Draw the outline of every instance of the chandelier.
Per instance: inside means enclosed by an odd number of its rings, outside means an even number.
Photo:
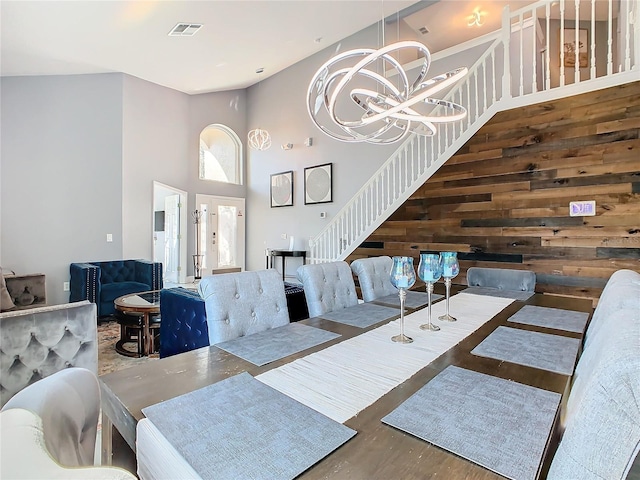
[[[248,136],[248,141],[250,147],[256,150],[267,150],[271,145],[271,138],[269,133],[265,130],[259,128],[249,131]]]
[[[256,150],[267,150],[271,145],[271,139],[270,135],[268,131],[263,129],[258,128],[252,130],[248,132],[248,143],[250,147]],[[265,68],[258,68],[256,71],[257,74],[262,74]],[[259,83],[257,88],[260,88]]]
[[[426,45],[413,41],[401,41],[376,50],[367,48],[351,50],[337,55],[321,66],[311,80],[307,94],[307,109],[312,120],[319,129],[334,139],[347,142],[365,142],[377,144],[388,144],[401,140],[410,133],[432,136],[437,132],[434,124],[456,121],[466,117],[467,112],[464,107],[452,102],[430,97],[449,87],[466,75],[468,70],[465,66],[429,79],[425,79],[432,59]],[[400,63],[392,54],[412,49],[423,62],[416,79],[411,83]],[[393,73],[397,78],[395,85],[390,79]]]

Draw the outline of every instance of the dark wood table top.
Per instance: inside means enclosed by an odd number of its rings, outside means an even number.
[[[382,423],[380,419],[393,410],[445,368],[454,365],[562,394],[565,403],[571,377],[560,374],[473,355],[469,352],[500,325],[507,325],[507,319],[526,304],[587,312],[592,313],[591,301],[582,299],[536,294],[525,302],[515,301],[469,336],[409,379],[349,420],[344,424],[358,432],[351,440],[304,473],[300,478],[308,479],[333,478],[374,479],[413,479],[438,478],[494,479],[503,477],[456,455]],[[340,338],[266,365],[258,367],[216,347],[207,347],[99,377],[102,390],[103,411],[131,447],[135,450],[135,428],[137,421],[143,417],[142,408],[206,386],[245,371],[255,376],[306,355],[375,328],[380,324],[364,329],[316,318],[302,321],[301,323],[341,334]],[[580,338],[581,334],[517,324],[517,328]],[[540,475],[544,479],[552,456],[547,454]],[[546,447],[551,454],[557,445],[557,431]]]

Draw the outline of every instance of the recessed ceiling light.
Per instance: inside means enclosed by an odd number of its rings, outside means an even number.
[[[168,36],[192,36],[204,25],[200,24],[182,23],[178,23],[168,34]]]

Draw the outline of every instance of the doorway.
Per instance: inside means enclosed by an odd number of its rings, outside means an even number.
[[[187,247],[186,237],[187,229],[187,192],[178,189],[158,182],[153,181],[153,260],[163,264],[163,282],[167,284],[186,283]]]
[[[245,270],[245,198],[226,197],[196,194],[196,208],[202,212],[199,232],[203,275],[221,272]]]

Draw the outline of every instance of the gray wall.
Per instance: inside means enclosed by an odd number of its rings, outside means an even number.
[[[336,53],[360,47],[378,48],[379,44],[377,27],[373,26],[339,43],[331,46],[248,89],[247,129],[260,127],[268,130],[272,138],[272,147],[265,151],[248,150],[249,163],[247,201],[247,270],[265,268],[264,248],[289,248],[289,236],[294,236],[296,249],[308,249],[309,238],[318,234],[347,201],[355,194],[364,183],[396,149],[399,145],[383,146],[361,143],[344,143],[333,139],[320,132],[310,119],[306,109],[306,95],[310,80],[318,68]],[[333,162],[333,203],[304,205],[303,168]],[[270,174],[294,170],[294,206],[270,208]],[[302,263],[293,259],[287,263],[287,275],[295,275],[295,269]],[[313,137],[313,147],[304,147],[304,141],[308,137]],[[281,150],[281,144],[293,143],[292,150]],[[320,212],[327,212],[326,218],[320,218]],[[287,234],[287,240],[281,238],[281,234]]]
[[[288,248],[291,235],[295,238],[295,249],[308,249],[309,238],[316,235],[398,147],[338,142],[318,131],[306,112],[306,93],[309,82],[318,67],[337,52],[356,48],[381,46],[376,25],[371,27],[245,90],[212,93],[191,96],[123,74],[2,78],[2,93],[1,236],[0,257],[3,267],[22,273],[47,273],[48,303],[62,303],[68,300],[68,293],[62,291],[62,282],[67,281],[70,262],[130,258],[152,258],[153,180],[189,192],[187,212],[195,210],[195,193],[247,198],[247,270],[264,269],[264,248]],[[274,145],[266,151],[245,150],[245,184],[241,186],[198,180],[198,141],[200,131],[212,122],[227,125],[245,142],[247,131],[258,126],[269,130]],[[333,162],[333,203],[304,206],[303,175],[304,167]],[[270,174],[294,170],[294,207],[269,208]],[[188,260],[194,252],[194,230],[188,228]],[[291,261],[287,272],[293,275],[300,261]],[[284,151],[279,146],[293,142],[293,150]],[[302,145],[307,137],[313,137],[313,147]],[[113,234],[113,243],[106,243],[106,233]],[[189,275],[194,271],[190,263],[186,269]]]
[[[152,221],[153,201],[153,181],[155,180],[182,190],[189,191],[188,144],[189,106],[188,95],[129,76],[125,74],[123,95],[122,164],[122,202],[123,258],[152,258],[153,250],[153,225]]]
[[[69,264],[74,261],[91,259],[98,260],[118,258],[123,254],[122,233],[122,74],[117,74],[41,77],[4,77],[0,81],[2,95],[1,116],[1,159],[0,163],[1,187],[1,251],[2,267],[21,273],[45,273],[47,277],[47,302],[52,303],[68,302],[68,293],[63,291],[63,282],[69,279]],[[114,234],[114,243],[106,243],[106,233]]]
[[[95,75],[29,77],[3,77],[0,81],[1,103],[0,224],[0,259],[2,267],[21,273],[45,273],[47,277],[47,303],[52,304],[67,302],[69,293],[63,290],[63,282],[69,281],[69,264],[78,261],[95,261],[126,258],[152,258],[153,241],[152,222],[154,180],[189,192],[189,211],[194,209],[196,193],[243,196],[246,187],[234,187],[198,180],[198,139],[200,130],[210,123],[222,123],[234,129],[242,139],[246,136],[245,91],[208,94],[194,97],[123,74],[99,74]],[[113,234],[113,243],[106,243],[107,233]],[[187,241],[190,246],[194,241],[190,230]]]

